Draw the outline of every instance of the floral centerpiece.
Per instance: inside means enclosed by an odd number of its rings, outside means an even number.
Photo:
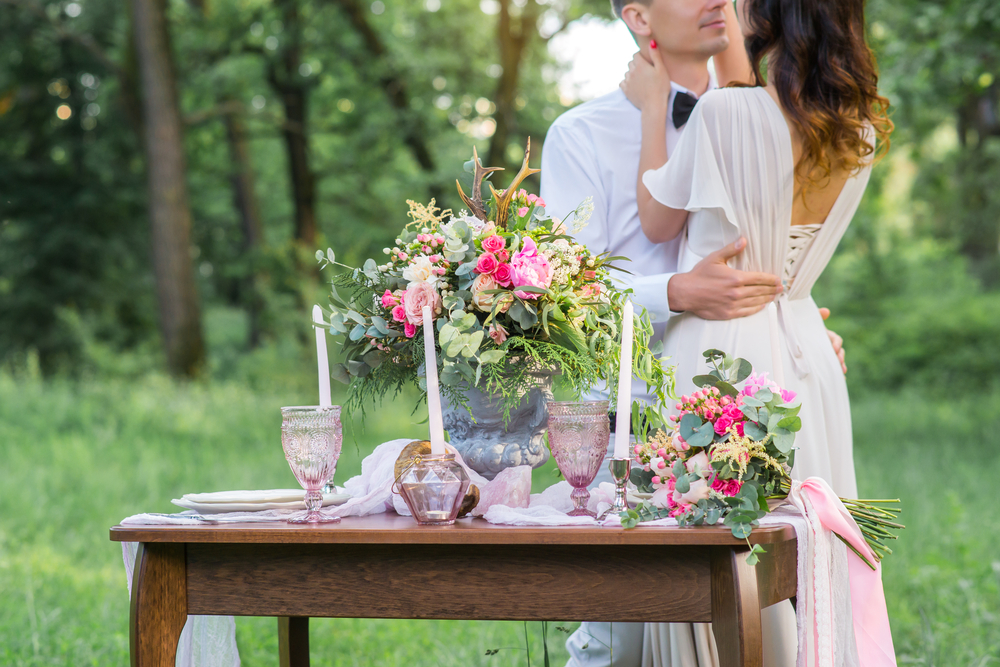
[[[701,389],[680,398],[666,424],[654,410],[646,410],[638,443],[634,447],[634,460],[643,467],[633,473],[632,480],[641,492],[653,493],[651,498],[635,509],[621,514],[623,525],[633,527],[639,522],[674,516],[680,525],[715,525],[721,520],[737,539],[746,539],[772,504],[776,505],[790,494],[795,435],[802,425],[795,393],[777,385],[764,374],[753,373],[749,362],[713,349],[703,353],[713,370],[692,380]],[[883,540],[896,538],[886,529],[904,527],[893,521],[899,513],[898,500],[841,500],[859,526],[877,559],[891,552]],[[755,564],[761,545],[754,545],[748,561]],[[650,434],[654,425],[662,426]]]
[[[338,263],[332,250],[316,252],[321,265],[346,268],[333,279],[328,320],[329,330],[342,343],[344,362],[334,367],[333,376],[350,385],[347,410],[363,410],[366,401],[397,393],[409,383],[422,383],[423,335],[420,327],[422,307],[430,306],[436,322],[442,392],[451,405],[466,405],[469,388],[476,388],[495,398],[505,421],[536,382],[539,369],[555,373],[575,397],[604,381],[614,390],[619,355],[622,305],[629,295],[612,281],[613,262],[624,258],[592,253],[571,235],[585,225],[594,206],[587,199],[563,221],[547,215],[544,200],[518,186],[537,169],[529,169],[530,140],[521,169],[507,189],[498,190],[487,180],[497,168],[484,168],[475,153],[466,168],[472,175],[471,196],[458,184],[459,194],[469,209],[456,213],[409,200],[409,219],[380,263],[369,258],[360,269]],[[672,371],[663,367],[649,346],[653,328],[644,312],[634,321],[634,372],[663,400],[672,385]],[[482,192],[486,180],[491,194],[485,201]]]

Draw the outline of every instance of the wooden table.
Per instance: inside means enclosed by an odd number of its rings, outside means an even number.
[[[173,667],[178,639],[188,614],[278,616],[280,665],[308,665],[308,617],[510,620],[581,620],[627,622],[712,622],[722,667],[762,667],[761,609],[796,594],[796,539],[791,525],[755,528],[749,542],[763,544],[767,551],[754,568],[744,563],[749,548],[723,528],[640,527],[632,530],[595,527],[520,527],[491,525],[480,519],[462,519],[452,526],[418,526],[411,518],[386,514],[344,519],[340,524],[295,527],[284,523],[189,526],[117,526],[111,529],[111,540],[141,542],[134,573],[130,619],[130,650],[132,667]],[[662,582],[656,586],[649,584],[654,575]]]

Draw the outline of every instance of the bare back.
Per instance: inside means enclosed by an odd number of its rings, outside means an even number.
[[[851,175],[850,171],[845,169],[835,169],[829,177],[822,180],[818,186],[813,182],[803,196],[806,183],[796,171],[795,178],[795,192],[791,217],[791,226],[798,226],[824,223]],[[766,86],[766,91],[782,111],[788,127],[791,140],[794,164],[798,165],[803,151],[803,142],[796,128],[789,120],[779,100],[776,87]]]

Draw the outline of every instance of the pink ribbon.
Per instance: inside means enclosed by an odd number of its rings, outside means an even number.
[[[896,667],[896,662],[881,576],[881,565],[876,560],[860,529],[840,499],[825,481],[817,477],[811,477],[798,484],[793,484],[798,492],[807,494],[823,526],[843,538],[876,566],[874,571],[854,552],[848,551],[848,566],[851,594],[852,618],[859,659],[860,667]]]

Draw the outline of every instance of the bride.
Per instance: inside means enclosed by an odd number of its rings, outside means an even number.
[[[878,94],[875,60],[865,41],[864,0],[737,0],[737,14],[752,67],[755,86],[726,88],[708,92],[700,99],[673,154],[667,155],[664,133],[671,78],[659,59],[634,58],[621,88],[642,113],[642,146],[637,193],[642,230],[653,244],[683,235],[678,270],[687,271],[707,255],[743,237],[748,244],[733,268],[781,275],[786,289],[779,298],[758,314],[727,321],[709,321],[687,313],[670,318],[665,337],[665,352],[677,365],[678,393],[694,392],[690,377],[706,372],[701,352],[712,347],[749,360],[756,371],[769,370],[773,381],[797,393],[802,405],[793,478],[822,477],[843,497],[858,497],[853,462],[850,408],[844,376],[810,291],[831,257],[861,201],[876,157],[887,149],[892,125],[887,116],[888,101]],[[691,629],[657,624],[646,631],[644,664],[688,665],[670,645],[680,632],[690,637]],[[778,632],[768,633],[794,661],[794,616],[787,610],[772,610]],[[715,665],[714,646],[706,626],[694,631],[698,665]]]

